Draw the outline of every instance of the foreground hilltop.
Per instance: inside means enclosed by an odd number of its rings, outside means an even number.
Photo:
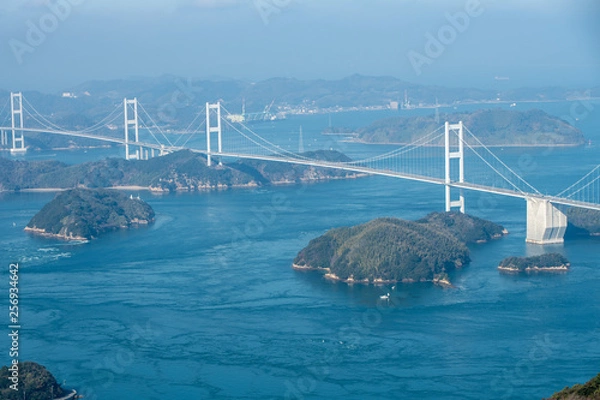
[[[392,218],[380,218],[357,226],[332,229],[322,236],[310,241],[307,247],[300,251],[293,263],[295,269],[326,271],[326,277],[347,282],[381,283],[425,281],[447,281],[446,273],[462,266],[470,262],[467,243],[482,242],[501,236],[507,232],[502,226],[474,217],[457,213],[434,213],[421,220],[415,222]]]
[[[121,186],[136,186],[156,191],[190,191],[237,187],[249,187],[337,179],[353,178],[359,175],[351,172],[276,162],[246,160],[207,167],[206,156],[183,150],[171,154],[146,160],[127,160],[115,158],[75,165],[68,165],[54,161],[44,162],[34,162],[14,161],[0,158],[0,190],[9,191],[39,188],[55,188],[64,189],[77,187],[98,188],[105,188]],[[352,160],[340,152],[323,150],[301,154],[305,157],[323,161],[346,162]]]
[[[68,395],[68,392],[63,389],[57,382],[53,375],[42,365],[32,362],[24,362],[10,365],[10,367],[4,366],[0,369],[0,398],[4,400],[21,400],[25,398],[29,400],[36,400],[57,399]],[[14,376],[18,376],[18,383],[14,383]],[[18,390],[14,390],[15,386]]]
[[[101,234],[110,231],[142,225],[148,225],[154,221],[155,214],[152,208],[142,200],[129,197],[120,192],[107,190],[97,190],[75,189],[59,193],[50,203],[44,206],[29,222],[25,230],[32,233],[50,237],[71,240],[84,240],[96,238]]]
[[[600,400],[600,374],[599,374],[593,378],[585,384],[577,384],[570,388],[568,387],[552,395],[548,400]]]
[[[388,118],[377,121],[357,131],[357,140],[368,143],[412,143],[439,128],[443,121],[449,121],[454,122],[463,121],[464,125],[486,146],[571,146],[584,145],[585,139],[582,132],[565,121],[550,115],[541,110],[531,110],[523,112],[514,110],[498,109],[489,109],[465,113],[443,114],[439,116],[400,117]],[[467,137],[466,141],[473,145],[478,145]],[[443,138],[437,143],[432,144],[443,144]]]

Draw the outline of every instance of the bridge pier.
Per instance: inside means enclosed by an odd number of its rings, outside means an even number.
[[[527,198],[527,232],[526,243],[545,245],[546,244],[560,244],[564,242],[564,236],[567,226],[567,216],[547,200],[532,198]]]

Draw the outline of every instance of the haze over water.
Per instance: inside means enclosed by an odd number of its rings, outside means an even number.
[[[567,386],[585,382],[600,372],[600,237],[572,239],[560,246],[525,245],[526,203],[519,199],[467,192],[467,213],[501,224],[511,233],[498,241],[470,247],[472,263],[449,275],[455,289],[443,289],[426,283],[380,286],[349,285],[325,281],[319,274],[298,272],[290,267],[295,256],[310,240],[335,227],[356,225],[384,215],[414,220],[444,208],[443,187],[384,177],[367,177],[314,184],[164,195],[136,191],[157,213],[156,223],[148,227],[108,234],[90,243],[69,243],[30,236],[22,231],[33,215],[55,196],[51,193],[0,193],[0,258],[6,267],[11,260],[20,262],[20,359],[42,363],[65,388],[75,388],[88,399],[430,399],[539,399]],[[137,77],[162,77],[147,95],[156,103],[177,104],[180,83],[189,79],[261,81],[276,77],[337,80],[353,75],[392,76],[407,82],[411,97],[420,87],[473,87],[506,93],[515,88],[564,87],[582,94],[596,93],[600,84],[600,3],[596,0],[368,0],[143,0],[23,0],[0,2],[0,99],[8,99],[8,91],[34,91],[43,108],[47,95],[107,88],[97,81],[114,80],[107,99],[121,102]],[[599,164],[600,101],[587,99],[574,113],[574,102],[515,103],[514,110],[538,108],[575,123],[592,145],[572,148],[496,148],[492,150],[544,194],[557,194]],[[320,133],[329,125],[359,128],[385,116],[430,114],[433,109],[289,115],[287,120],[253,126],[260,135],[290,151],[336,149],[355,159],[382,154],[397,146],[352,144]],[[507,256],[535,255],[556,251],[571,260],[571,271],[563,274],[520,276],[499,274],[497,264]],[[123,148],[31,152],[15,159],[61,161],[70,164],[125,155]],[[0,366],[10,364],[6,328],[1,331]],[[219,100],[213,93],[196,97],[189,107]],[[443,109],[439,112],[473,111],[490,105],[472,105]],[[533,89],[525,93],[567,93],[557,89]],[[2,281],[8,283],[8,269],[0,268]],[[390,292],[389,302],[379,297]]]

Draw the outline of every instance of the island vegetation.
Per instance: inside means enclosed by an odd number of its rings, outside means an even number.
[[[434,213],[421,220],[415,222],[392,218],[379,218],[358,226],[333,229],[313,240],[294,258],[293,267],[300,270],[317,270],[325,273],[325,277],[350,283],[357,282],[379,284],[383,283],[429,281],[449,285],[447,273],[470,263],[469,252],[466,243],[480,242],[499,237],[506,232],[501,226],[463,214],[455,213],[440,214]]]
[[[114,158],[74,165],[68,165],[54,161],[31,162],[10,160],[0,157],[0,191],[15,191],[28,189],[51,188],[65,189],[78,187],[93,188],[106,188],[124,186],[134,186],[160,192],[210,190],[237,187],[251,187],[339,179],[354,178],[362,175],[352,172],[269,161],[243,160],[219,165],[218,159],[211,167],[207,167],[206,156],[187,150],[183,150],[170,154],[145,160],[128,160]],[[351,160],[338,151],[321,150],[302,154],[302,156],[318,160],[342,162]]]
[[[514,273],[520,273],[524,272],[528,273],[535,272],[563,272],[568,271],[570,264],[568,260],[562,255],[558,253],[548,253],[539,256],[523,257],[508,257],[501,261],[498,269],[503,272]]]
[[[483,243],[500,238],[509,232],[500,225],[494,223],[477,217],[455,212],[444,213],[434,212],[416,222],[427,224],[436,227],[441,230],[447,230],[460,241],[468,244],[479,243]]]
[[[128,197],[124,193],[112,190],[102,190],[74,189],[59,193],[54,199],[43,207],[29,222],[25,230],[34,234],[69,240],[85,240],[97,238],[101,234],[113,230],[129,228],[133,226],[148,225],[154,221],[155,215],[153,208],[139,198]]]
[[[568,387],[554,394],[546,400],[600,400],[600,374],[598,374],[588,382],[584,384],[577,384],[572,387]]]
[[[356,140],[367,143],[396,143],[403,144],[412,143],[437,129],[446,121],[458,122],[462,120],[464,124],[485,146],[575,146],[585,144],[585,139],[581,131],[568,123],[541,110],[530,110],[524,112],[497,108],[466,113],[443,114],[439,116],[396,117],[379,120],[357,131],[358,136]],[[471,145],[479,144],[467,135],[464,140]],[[443,145],[443,137],[431,145]]]
[[[566,212],[568,224],[566,236],[600,236],[600,211],[571,207]]]
[[[42,365],[32,362],[20,362],[9,367],[4,365],[0,370],[0,398],[4,400],[39,400],[55,399],[63,397],[69,394],[57,382],[51,373]],[[13,377],[18,376],[18,381]],[[14,391],[15,387],[19,390]]]

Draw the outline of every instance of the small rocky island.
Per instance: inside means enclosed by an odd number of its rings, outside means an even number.
[[[54,161],[30,161],[10,160],[0,157],[0,191],[18,191],[44,188],[59,189],[69,189],[77,187],[94,188],[136,187],[157,192],[171,192],[217,190],[232,188],[251,188],[272,185],[282,185],[306,182],[320,182],[337,179],[352,179],[366,175],[359,173],[327,168],[269,161],[251,160],[241,160],[220,163],[215,161],[209,168],[205,155],[195,153],[189,150],[181,150],[176,152],[147,160],[129,160],[113,158],[73,165],[68,165]],[[337,151],[329,150],[319,150],[300,153],[303,157],[315,160],[335,162],[348,162],[352,159]]]
[[[556,253],[549,253],[538,256],[526,257],[508,257],[501,261],[498,268],[501,272],[512,273],[554,272],[564,272],[568,271],[570,264],[566,258],[560,254]]]
[[[3,366],[0,370],[0,398],[4,400],[21,400],[25,398],[29,400],[37,400],[56,399],[61,398],[70,394],[59,385],[53,375],[43,366],[33,362],[21,362],[7,366]]]
[[[480,243],[503,236],[508,232],[501,226],[475,217],[457,213],[433,213],[418,221],[408,221],[395,218],[379,218],[358,226],[333,229],[313,240],[298,254],[293,263],[293,268],[300,270],[314,270],[323,272],[326,278],[349,283],[382,284],[401,282],[429,281],[444,286],[451,286],[446,273],[470,263],[468,243]]]
[[[87,240],[97,238],[100,234],[110,231],[129,228],[134,226],[147,225],[154,221],[155,214],[151,206],[139,199],[114,190],[103,190],[73,189],[59,193],[50,203],[44,206],[31,220],[25,229],[27,232],[48,237],[70,240]]]

